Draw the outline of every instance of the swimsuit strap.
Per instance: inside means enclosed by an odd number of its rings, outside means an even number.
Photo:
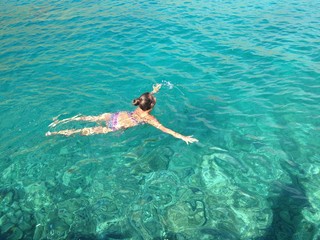
[[[135,112],[131,111],[133,112],[128,112],[128,114],[133,121],[138,125],[140,124],[144,124],[145,122],[144,121],[140,122],[133,117],[133,113]]]

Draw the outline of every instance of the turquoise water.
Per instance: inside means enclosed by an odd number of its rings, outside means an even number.
[[[0,39],[0,171],[0,213],[1,239],[244,239],[320,239],[320,234],[320,116],[320,38],[318,1],[237,1],[50,1],[14,1],[0,2]],[[46,131],[88,126],[82,123],[71,123],[51,129],[47,126],[60,114],[60,119],[78,114],[92,115],[123,110],[133,110],[131,100],[146,91],[150,91],[153,84],[167,81],[174,86],[165,85],[157,95],[158,102],[153,113],[165,126],[186,135],[193,135],[201,142],[190,145],[147,125],[105,135],[61,137],[44,137]]]

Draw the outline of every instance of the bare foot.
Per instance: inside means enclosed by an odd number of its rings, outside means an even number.
[[[47,136],[51,136],[53,134],[49,131],[44,135]]]
[[[54,122],[52,122],[52,123],[47,126],[49,127],[54,127],[60,122],[58,120],[54,120]]]

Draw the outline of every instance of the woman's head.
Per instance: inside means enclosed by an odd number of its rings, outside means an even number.
[[[138,98],[137,98],[132,101],[133,105],[138,106],[143,110],[145,111],[150,110],[153,108],[156,103],[156,98],[150,93],[148,92],[143,94]]]

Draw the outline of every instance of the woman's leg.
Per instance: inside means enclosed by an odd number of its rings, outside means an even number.
[[[77,115],[73,117],[64,119],[62,120],[57,120],[57,119],[48,126],[50,127],[54,127],[58,124],[62,123],[63,124],[73,121],[82,121],[97,122],[104,121],[108,120],[111,116],[113,114],[109,113],[105,113],[97,116],[85,116]]]
[[[48,132],[47,131],[46,136],[57,135],[62,135],[69,136],[73,134],[80,133],[81,135],[85,135],[85,136],[89,135],[100,134],[104,134],[112,131],[112,129],[106,127],[102,127],[101,126],[97,127],[93,127],[89,128],[77,129],[63,130],[55,132]]]

